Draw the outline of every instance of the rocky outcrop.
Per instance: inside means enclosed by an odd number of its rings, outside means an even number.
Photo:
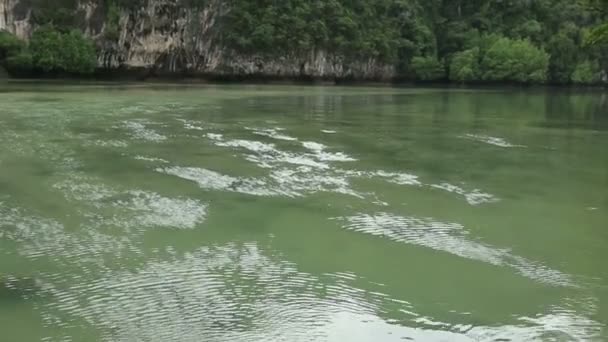
[[[208,75],[224,77],[310,78],[317,79],[363,79],[386,80],[392,78],[395,73],[394,67],[374,60],[347,60],[342,56],[333,55],[325,51],[310,51],[302,54],[276,57],[238,54],[222,44],[218,19],[221,13],[229,10],[218,0],[210,0],[205,7],[194,10],[181,5],[181,0],[149,0],[140,8],[121,11],[117,22],[110,23],[106,17],[107,12],[101,0],[80,0],[78,13],[82,18],[82,30],[98,44],[98,65],[103,70],[138,70],[159,75]],[[30,0],[0,0],[0,30],[6,30],[26,40],[35,28],[31,19]],[[113,35],[112,39],[106,39],[111,28]]]

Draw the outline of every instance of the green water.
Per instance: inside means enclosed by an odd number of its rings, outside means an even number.
[[[0,86],[0,325],[2,341],[582,341],[608,341],[608,93],[576,92],[541,90],[466,90],[266,86],[74,85],[9,83]]]

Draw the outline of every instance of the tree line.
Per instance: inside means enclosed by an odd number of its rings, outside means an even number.
[[[325,51],[342,58],[344,62],[370,60],[394,66],[400,78],[424,81],[447,81],[463,83],[496,82],[568,84],[589,84],[606,82],[608,67],[608,0],[311,0],[222,0],[226,9],[219,19],[217,29],[224,46],[242,54],[260,55],[268,58],[289,57],[296,59],[316,51]],[[5,32],[0,34],[0,63],[12,74],[32,72],[51,73],[88,74],[94,71],[96,64],[95,44],[82,34],[76,0],[31,0],[33,22],[38,28],[27,44]],[[146,0],[100,0],[106,12],[106,31],[101,40],[118,40],[117,27],[120,11],[133,11],[145,5]],[[195,8],[205,6],[206,0],[181,0],[180,5]]]

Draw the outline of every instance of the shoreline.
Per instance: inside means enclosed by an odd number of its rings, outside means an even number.
[[[28,82],[93,84],[98,83],[118,84],[120,83],[147,84],[205,85],[236,85],[240,84],[247,85],[285,85],[308,86],[329,86],[407,88],[440,88],[469,89],[473,88],[528,89],[597,90],[608,89],[608,83],[588,84],[558,84],[554,83],[534,84],[511,82],[480,82],[457,83],[446,80],[438,81],[423,81],[401,78],[382,80],[346,78],[323,78],[256,75],[226,75],[204,74],[182,74],[142,75],[138,72],[130,71],[121,72],[115,71],[108,72],[102,71],[89,76],[59,75],[37,75],[37,77],[13,77],[9,75],[0,78],[0,83],[7,82],[30,83]]]

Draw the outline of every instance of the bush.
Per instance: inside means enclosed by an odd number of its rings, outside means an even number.
[[[572,81],[577,84],[592,84],[600,82],[601,78],[600,77],[601,71],[598,62],[585,61],[577,65],[572,75]]]
[[[428,56],[429,57],[414,57],[412,60],[411,65],[416,77],[416,79],[426,81],[433,81],[441,79],[445,77],[445,69],[442,63],[437,60],[437,58]]]
[[[454,55],[450,64],[450,70],[449,77],[451,81],[466,82],[479,80],[479,58],[480,52],[479,48],[475,48],[459,52]]]
[[[481,65],[482,74],[483,79],[489,81],[503,81],[525,83],[544,83],[547,79],[547,71],[549,63],[549,55],[544,51],[536,47],[528,40],[514,40],[503,37],[493,43],[483,57]]]
[[[6,59],[5,64],[8,70],[10,70],[14,74],[20,75],[30,73],[33,67],[32,56],[28,51],[24,50],[17,54],[9,57]]]
[[[28,74],[32,68],[32,62],[31,57],[24,42],[20,40],[15,36],[6,32],[0,32],[0,68],[2,68],[4,74],[9,73],[14,76],[19,76]]]
[[[0,31],[0,62],[12,55],[19,53],[25,46],[24,42],[20,40],[14,35],[4,31]]]
[[[95,48],[92,41],[83,36],[81,32],[73,30],[67,33],[62,33],[56,30],[52,27],[44,27],[35,31],[30,42],[30,48],[34,67],[48,73],[89,74],[93,72],[97,64]]]

